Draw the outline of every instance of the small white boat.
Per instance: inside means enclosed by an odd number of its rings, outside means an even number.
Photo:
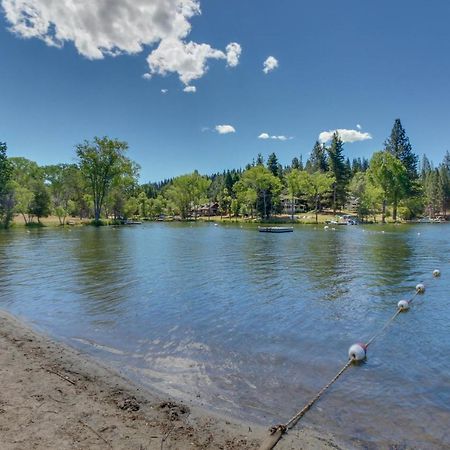
[[[259,232],[277,233],[292,232],[293,232],[293,227],[283,227],[279,226],[269,227],[263,227],[259,226],[258,229]]]

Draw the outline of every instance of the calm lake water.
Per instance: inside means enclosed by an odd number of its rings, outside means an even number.
[[[392,315],[399,299],[410,297],[417,282],[426,281],[427,294],[416,298],[412,310],[399,316],[394,324],[371,346],[366,364],[351,368],[300,423],[329,430],[349,447],[377,448],[381,447],[450,448],[450,225],[442,224],[407,226],[359,226],[325,230],[321,227],[298,226],[292,234],[259,234],[254,227],[205,224],[171,224],[151,223],[136,227],[15,230],[0,233],[0,307],[29,320],[40,329],[111,364],[127,376],[175,396],[191,400],[227,414],[268,425],[286,421],[324,385],[346,361],[348,347],[354,342],[367,340]],[[443,277],[432,280],[431,272],[440,267]]]

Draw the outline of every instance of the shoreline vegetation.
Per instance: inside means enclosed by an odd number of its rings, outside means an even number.
[[[360,222],[402,222],[426,217],[445,222],[450,202],[450,152],[446,152],[442,162],[435,166],[424,154],[420,164],[400,119],[396,119],[382,150],[374,152],[370,159],[345,157],[343,140],[336,131],[328,142],[316,142],[305,163],[301,157],[293,156],[291,164],[283,166],[274,152],[265,160],[261,154],[244,168],[228,170],[204,176],[197,171],[158,182],[139,183],[140,166],[125,155],[129,147],[126,142],[104,137],[78,144],[75,149],[77,160],[75,164],[61,164],[42,166],[23,157],[7,157],[7,145],[0,142],[0,226],[7,228],[14,222],[21,223],[15,218],[18,214],[26,225],[41,226],[45,217],[56,216],[60,225],[73,223],[76,216],[82,222],[91,222],[98,225],[109,223],[119,224],[125,221],[180,219],[178,220],[216,220],[266,223],[295,222],[319,224],[338,215],[352,215]]]
[[[220,416],[194,405],[168,398],[162,394],[156,394],[125,379],[111,369],[103,366],[90,357],[55,341],[35,331],[25,323],[0,309],[0,375],[2,382],[2,393],[0,397],[0,448],[5,449],[27,448],[44,449],[84,448],[95,449],[113,448],[117,450],[178,449],[219,449],[230,450],[258,448],[267,431],[261,426]],[[315,449],[339,448],[330,435],[307,428],[299,427],[286,437],[280,445],[280,449],[304,448]]]

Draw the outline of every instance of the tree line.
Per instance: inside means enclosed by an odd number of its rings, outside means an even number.
[[[316,220],[320,211],[327,209],[334,212],[351,209],[363,220],[375,220],[379,215],[383,223],[390,214],[393,220],[414,218],[424,214],[429,216],[446,215],[450,196],[450,155],[447,151],[442,162],[436,168],[425,155],[420,164],[400,120],[396,119],[383,149],[374,153],[370,159],[355,158],[351,161],[344,154],[344,143],[336,131],[328,145],[316,141],[307,161],[303,163],[302,157],[294,157],[290,165],[282,166],[273,152],[265,162],[261,154],[243,169],[234,169],[210,175],[202,175],[196,172],[153,183],[139,184],[139,165],[127,157],[128,143],[106,137],[85,141],[75,147],[77,163],[41,166],[23,157],[8,157],[6,143],[0,143],[0,220],[3,227],[9,227],[15,214],[22,215],[25,224],[40,223],[41,218],[52,214],[57,216],[62,226],[70,216],[77,216],[81,219],[89,219],[98,224],[104,219],[121,220],[129,218],[155,219],[165,215],[196,219],[201,214],[218,214],[233,217],[241,216],[266,220],[288,209],[293,219],[298,208],[315,212]]]

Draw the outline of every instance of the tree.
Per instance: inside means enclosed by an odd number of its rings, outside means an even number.
[[[194,211],[194,217],[196,220],[198,208],[202,202],[207,201],[207,191],[212,181],[201,175],[196,171],[191,174],[183,175],[174,179],[171,186],[167,189],[166,194],[168,198],[173,204],[180,215],[184,219],[188,218],[192,210]]]
[[[271,173],[275,176],[280,177],[281,173],[281,168],[276,155],[275,153],[271,153],[268,158],[267,165],[267,167]]]
[[[379,206],[382,200],[382,191],[380,188],[370,184],[367,173],[361,172],[356,172],[349,185],[349,190],[353,197],[357,199],[357,209],[356,211],[358,216],[363,222],[365,218],[371,215],[375,222],[376,215],[379,210]]]
[[[318,141],[316,141],[314,146],[311,152],[311,155],[309,159],[308,171],[311,173],[318,171],[324,173],[328,171],[328,165],[327,158],[326,147]]]
[[[79,177],[79,170],[77,166],[72,164],[60,164],[56,165],[46,166],[43,169],[44,176],[49,188],[53,209],[58,218],[61,225],[64,225],[68,214],[75,209],[75,200],[77,196],[77,185]]]
[[[375,187],[379,187],[382,191],[382,222],[385,223],[386,211],[387,202],[393,203],[393,220],[397,221],[397,207],[398,201],[406,195],[406,190],[408,183],[408,174],[406,169],[402,163],[394,156],[390,153],[386,151],[378,151],[372,157],[368,172],[369,180]]]
[[[77,145],[76,152],[79,159],[79,167],[86,178],[91,191],[94,205],[94,218],[96,223],[99,223],[103,205],[114,181],[123,173],[126,166],[131,164],[130,160],[125,157],[125,152],[128,148],[128,143],[105,137],[101,138],[95,137],[92,143],[86,141],[82,144]]]
[[[273,209],[279,202],[279,197],[282,187],[280,180],[276,177],[265,167],[260,164],[245,171],[239,181],[235,184],[234,189],[240,199],[243,193],[252,190],[256,195],[256,208],[262,219],[268,219],[272,213]]]
[[[291,199],[291,220],[294,220],[295,206],[295,201],[301,193],[301,176],[302,172],[298,168],[294,168],[286,175],[286,183],[289,195]]]
[[[36,216],[38,220],[38,223],[40,223],[40,217],[46,217],[50,214],[51,210],[50,206],[51,202],[49,193],[47,187],[41,182],[36,181],[33,187],[33,198],[29,206],[29,212],[32,216]]]
[[[393,126],[390,137],[385,142],[385,150],[398,159],[405,167],[409,178],[412,180],[416,179],[418,175],[417,170],[418,157],[413,153],[411,144],[401,123],[400,119],[396,119]]]
[[[13,216],[14,198],[11,181],[12,181],[13,169],[12,165],[8,159],[6,154],[7,148],[6,143],[0,143],[0,225],[7,229],[12,220]]]
[[[342,207],[345,203],[347,194],[347,187],[350,175],[348,172],[343,153],[343,142],[340,138],[337,131],[333,135],[330,147],[327,148],[329,169],[335,180],[333,188],[333,210],[335,214],[338,205]]]
[[[322,173],[318,171],[311,174],[305,171],[299,173],[299,189],[307,195],[314,202],[316,224],[318,221],[318,214],[322,197],[325,193],[330,192],[335,181],[334,177],[329,173]]]

